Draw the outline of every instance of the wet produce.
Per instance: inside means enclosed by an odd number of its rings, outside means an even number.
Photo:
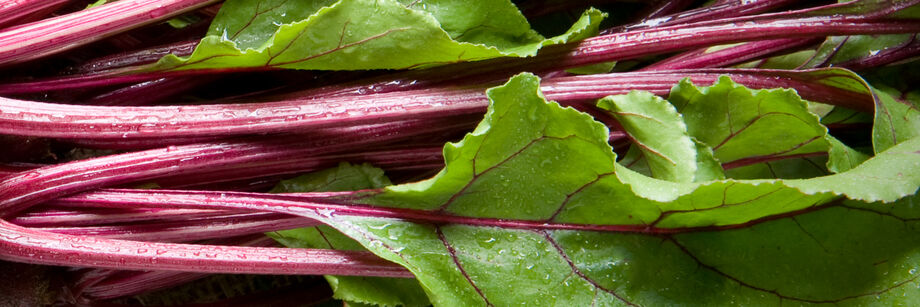
[[[210,303],[227,305],[466,306],[552,305],[573,306],[748,305],[911,305],[920,301],[920,237],[916,201],[920,177],[920,1],[635,1],[211,0],[25,1],[0,4],[0,141],[8,149],[0,155],[0,272],[24,283],[0,287],[0,304],[29,305],[53,304],[150,306]]]

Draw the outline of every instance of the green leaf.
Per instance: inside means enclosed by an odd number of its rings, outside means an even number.
[[[817,51],[814,50],[802,50],[796,52],[765,58],[744,63],[734,66],[740,68],[771,69],[796,69],[802,66],[806,62],[812,59]]]
[[[109,2],[108,0],[98,0],[94,2],[89,4],[84,8],[87,9],[88,9],[103,5]]]
[[[915,39],[920,39],[916,34],[898,34],[896,35],[866,35],[844,36],[836,36],[828,37],[826,41],[818,48],[815,55],[806,62],[802,64],[802,67],[820,67],[852,61],[868,57],[873,56],[887,49],[897,48],[910,42]]]
[[[606,14],[591,8],[564,34],[550,38],[544,38],[530,28],[526,20],[510,1],[343,0],[332,1],[244,0],[232,0],[225,3],[207,34],[190,57],[165,56],[153,69],[159,70],[246,67],[270,67],[325,70],[392,69],[416,68],[431,65],[505,57],[533,56],[543,46],[579,40],[595,35],[599,24]]]
[[[809,178],[827,175],[831,173],[826,166],[828,163],[828,157],[823,155],[814,157],[785,158],[780,160],[764,162],[732,168],[724,171],[727,177],[737,179],[781,178],[788,179]]]
[[[695,87],[689,80],[684,80],[673,89],[668,100],[677,106],[679,112],[683,115],[689,134],[712,148],[715,156],[723,165],[748,161],[766,160],[784,157],[806,156],[812,154],[828,152],[827,130],[819,121],[818,117],[808,111],[808,103],[791,90],[751,90],[732,81],[727,77],[721,77],[712,87]]]
[[[920,135],[920,103],[920,99],[915,99],[916,101],[909,100],[909,98],[917,98],[917,96],[909,95],[902,97],[898,97],[888,93],[897,92],[881,86],[881,90],[876,90],[876,106],[875,119],[872,131],[873,147],[877,153],[886,150],[899,143]]]
[[[869,158],[869,156],[844,144],[835,138],[830,138],[831,147],[828,152],[828,160],[827,164],[828,170],[835,173],[839,173],[847,171],[857,166]]]
[[[725,173],[720,163],[714,158],[712,149],[708,146],[696,140],[693,140],[696,153],[696,170],[693,181],[700,182],[725,179]],[[631,170],[653,178],[644,154],[638,146],[631,145],[626,154],[618,163]]]
[[[354,303],[368,304],[378,306],[426,306],[430,304],[424,292],[415,280],[409,279],[349,276],[328,276],[324,276],[334,291],[334,298]],[[381,169],[373,167],[368,164],[352,165],[348,163],[341,163],[339,167],[311,173],[287,180],[282,180],[271,192],[278,193],[328,191],[345,191],[385,187],[392,184]],[[318,226],[273,232],[266,234],[287,247],[302,248],[315,248],[349,250],[366,250],[359,243],[328,226]]]
[[[633,91],[626,95],[610,96],[598,101],[598,107],[609,112],[626,131],[632,139],[634,144],[642,154],[653,178],[679,182],[693,182],[697,168],[697,150],[695,144],[688,134],[687,129],[680,115],[673,106],[663,99],[648,92],[640,91]]]
[[[573,68],[564,70],[568,73],[580,75],[597,74],[608,73],[612,71],[616,67],[617,63],[616,61],[612,61],[608,62],[604,62]]]
[[[715,158],[712,148],[701,142],[694,139],[694,141],[696,152],[696,160],[697,168],[694,180],[696,182],[700,182],[712,180],[720,180],[726,178],[724,171],[720,163]]]
[[[841,107],[834,107],[833,109],[825,113],[821,118],[821,123],[825,125],[838,124],[853,124],[860,123],[871,124],[873,120],[872,114]]]
[[[376,188],[381,188],[392,184],[381,169],[372,166],[366,163],[359,165],[353,165],[344,161],[336,168],[329,169],[310,173],[279,182],[270,192],[275,193],[307,192],[326,191],[349,191]]]
[[[740,229],[668,235],[566,231],[535,231],[459,225],[435,226],[414,224],[399,220],[371,219],[343,216],[330,219],[353,234],[369,238],[366,244],[379,255],[408,265],[426,285],[436,306],[465,306],[530,304],[583,306],[590,305],[770,305],[834,303],[857,306],[868,304],[895,305],[914,305],[918,300],[916,293],[920,254],[920,229],[917,225],[920,209],[913,197],[889,205],[849,202],[790,217],[785,217]]]
[[[368,304],[378,306],[426,306],[430,304],[425,293],[415,279],[350,276],[340,276],[326,275],[325,278],[330,285],[334,292],[334,298],[348,302]],[[367,250],[361,245],[328,225],[267,233],[268,235],[285,246],[295,248],[316,248],[346,250]]]
[[[840,196],[869,201],[894,201],[914,194],[920,184],[920,138],[909,139],[845,172],[812,179],[782,180],[724,180],[695,183],[677,183],[650,178],[620,166],[607,142],[607,128],[584,114],[542,99],[537,77],[524,73],[487,92],[492,103],[482,123],[460,142],[444,146],[446,168],[431,180],[388,188],[379,194],[368,194],[360,200],[371,204],[427,210],[435,214],[509,220],[528,220],[557,225],[612,225],[625,232],[519,229],[458,224],[420,224],[398,219],[320,212],[310,216],[335,228],[383,258],[401,264],[414,273],[435,305],[454,306],[538,304],[543,305],[664,305],[687,304],[712,305],[775,305],[780,303],[837,302],[860,304],[877,297],[884,303],[902,302],[903,285],[915,285],[916,267],[917,228],[911,226],[918,213],[912,196],[890,205],[840,201]],[[719,89],[696,89],[699,95],[722,93]],[[869,212],[864,207],[893,210],[891,214]],[[724,82],[718,86],[742,97]]]

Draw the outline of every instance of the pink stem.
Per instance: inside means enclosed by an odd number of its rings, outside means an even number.
[[[487,106],[487,101],[481,88],[444,89],[440,87],[420,90],[355,96],[342,96],[309,99],[305,98],[270,103],[139,107],[111,107],[64,105],[0,98],[0,133],[48,137],[102,139],[150,138],[158,137],[196,137],[238,134],[249,134],[304,130],[357,125],[422,118],[436,120],[452,116],[483,113]],[[546,81],[541,88],[548,99],[562,101],[597,99],[610,95],[626,93],[630,90],[648,90],[660,94],[684,77],[713,80],[717,76],[715,71],[662,71],[664,72],[632,73],[580,76]],[[738,82],[756,87],[806,87],[810,90],[815,90],[813,85],[791,82],[785,83],[766,76],[771,71],[720,70],[721,74],[738,73]],[[871,97],[828,96],[827,90],[816,93],[799,90],[803,95],[814,94],[816,101],[839,104],[864,110],[872,108]],[[786,72],[774,72],[778,74],[791,75]]]
[[[194,273],[170,271],[127,271],[103,269],[84,269],[77,273],[78,277],[70,288],[72,300],[79,301],[84,299],[91,300],[107,299],[138,294],[167,288],[179,285],[205,277],[209,275],[205,273]],[[229,237],[205,241],[203,244],[260,247],[278,246],[275,241],[263,235],[257,236]]]
[[[142,242],[104,239],[91,237],[56,234],[24,228],[0,219],[0,259],[12,261],[38,264],[104,268],[124,270],[160,270],[209,273],[328,275],[348,275],[411,278],[411,274],[402,267],[382,259],[368,252],[281,248],[261,248]]]
[[[61,164],[30,170],[5,178],[0,184],[0,212],[9,215],[39,202],[72,193],[96,188],[164,177],[181,176],[204,171],[232,171],[256,166],[265,161],[286,160],[296,157],[321,155],[400,139],[425,130],[399,131],[397,126],[396,132],[383,129],[373,129],[359,130],[348,134],[314,138],[305,141],[303,137],[271,138],[264,141],[241,141],[218,143],[209,143],[177,146],[109,156]]]
[[[29,21],[37,14],[53,10],[69,2],[71,0],[7,0],[0,3],[0,29],[20,23]]]
[[[131,66],[152,63],[157,61],[165,55],[172,54],[179,56],[186,56],[190,55],[198,44],[198,40],[194,41],[186,41],[159,46],[152,47],[147,49],[117,54],[96,59],[82,64],[76,69],[76,73],[87,74]]]
[[[317,225],[319,223],[312,220],[299,217],[294,217],[273,213],[246,213],[233,215],[216,216],[187,220],[147,223],[137,223],[126,225],[71,227],[57,227],[35,228],[39,230],[54,233],[78,236],[90,236],[100,238],[158,242],[185,242],[262,233],[274,231],[292,229]]]
[[[226,215],[239,212],[229,212],[225,210],[179,209],[134,208],[130,209],[94,208],[60,207],[53,207],[41,206],[40,210],[30,211],[11,217],[8,221],[21,226],[30,227],[69,227],[151,221],[171,221],[195,219],[209,217]]]
[[[0,32],[0,66],[27,61],[67,50],[116,34],[138,27],[166,19],[217,2],[217,0],[123,0],[77,12],[11,28]]]
[[[791,39],[783,39],[759,41],[745,43],[716,51],[708,51],[709,47],[686,52],[670,58],[652,64],[641,69],[641,71],[685,69],[723,67],[742,63],[787,50],[796,50],[796,48],[808,46],[819,41],[815,39],[808,39],[795,38]]]

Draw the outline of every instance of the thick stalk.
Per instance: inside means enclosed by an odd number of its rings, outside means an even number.
[[[61,52],[151,23],[165,20],[177,15],[218,2],[218,0],[123,0],[101,6],[8,29],[0,32],[0,65],[7,65],[26,61]]]
[[[18,24],[24,22],[29,22],[39,14],[53,10],[69,2],[71,0],[9,0],[0,3],[0,29]]]
[[[0,133],[31,136],[70,138],[107,139],[196,137],[296,131],[424,118],[435,120],[458,115],[479,114],[487,108],[487,101],[481,88],[429,88],[431,89],[357,96],[344,96],[251,104],[143,107],[108,107],[64,105],[0,98]],[[766,71],[724,70],[705,71],[672,71],[579,76],[546,81],[541,88],[548,99],[562,102],[601,98],[609,95],[626,93],[630,90],[647,90],[661,94],[682,78],[688,77],[707,84],[719,74],[730,74],[740,83],[757,88],[789,87],[798,89],[807,99],[865,110],[872,110],[871,97],[838,89],[828,88],[807,80],[795,80],[795,73]]]

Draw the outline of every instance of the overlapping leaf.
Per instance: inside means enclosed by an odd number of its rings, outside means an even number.
[[[890,304],[919,300],[908,290],[916,285],[918,236],[914,221],[920,214],[911,204],[920,181],[920,138],[907,139],[848,171],[820,178],[795,180],[725,180],[696,183],[675,183],[646,177],[616,164],[614,154],[606,143],[606,128],[585,115],[542,100],[536,76],[522,75],[488,92],[493,103],[483,123],[461,142],[445,146],[446,168],[432,180],[389,188],[367,202],[466,216],[545,221],[552,224],[648,225],[645,231],[609,232],[492,227],[458,224],[441,225],[413,223],[398,219],[319,213],[314,218],[329,224],[382,257],[401,264],[414,273],[435,305],[506,305],[526,303],[546,305],[658,305],[681,304],[720,305],[732,304],[755,305],[789,303],[864,303],[874,299]],[[887,205],[835,200],[841,197],[866,200],[901,201]]]
[[[908,98],[917,98],[912,95],[905,95],[902,97],[896,97],[888,93],[894,91],[890,89],[884,88],[884,90],[876,91],[877,95],[875,118],[872,132],[873,136],[873,146],[876,152],[884,151],[901,142],[914,138],[920,134],[920,104]]]
[[[604,14],[594,9],[589,10],[564,34],[551,38],[544,38],[530,28],[526,20],[510,1],[344,0],[330,1],[252,0],[233,0],[227,2],[213,23],[208,33],[191,56],[183,58],[172,56],[163,57],[154,69],[198,69],[202,68],[269,67],[328,70],[401,69],[510,56],[533,56],[542,46],[578,40],[594,35]]]
[[[635,91],[625,95],[608,97],[598,102],[600,108],[608,111],[630,135],[636,149],[631,152],[640,153],[651,177],[678,182],[691,182],[695,179],[698,166],[696,144],[687,132],[687,128],[681,116],[672,105],[663,99],[648,92]],[[639,158],[636,154],[635,162],[629,161],[629,163],[639,163]]]

